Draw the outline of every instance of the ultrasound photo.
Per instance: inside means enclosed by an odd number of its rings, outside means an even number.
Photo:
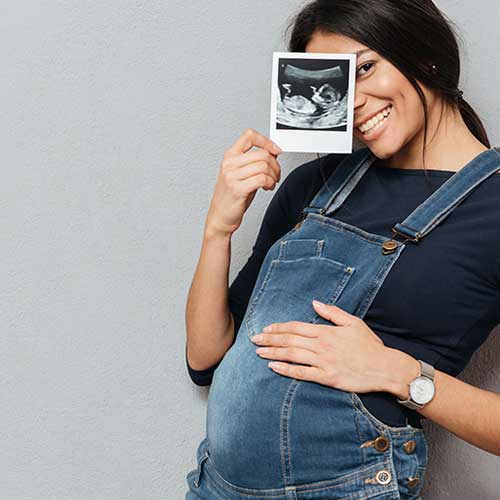
[[[326,152],[339,153],[352,152],[352,129],[356,55],[351,54],[284,53],[274,52],[273,63],[271,118],[271,129],[270,138],[274,141],[285,151],[308,152]]]

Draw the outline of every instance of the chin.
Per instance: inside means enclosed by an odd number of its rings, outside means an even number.
[[[394,154],[394,151],[386,149],[377,148],[373,148],[372,151],[379,159],[384,160],[391,158]]]
[[[376,141],[372,143],[368,143],[364,141],[361,137],[356,134],[353,138],[354,138],[353,144],[355,145],[354,149],[363,148],[368,147],[376,157],[382,160],[388,159],[392,157],[398,150],[398,148],[395,148],[393,144],[391,147],[384,146],[383,141]]]

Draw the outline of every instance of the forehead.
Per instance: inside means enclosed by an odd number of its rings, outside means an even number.
[[[355,53],[364,50],[368,52],[370,49],[366,46],[350,38],[335,33],[315,32],[306,47],[305,51],[313,53]]]

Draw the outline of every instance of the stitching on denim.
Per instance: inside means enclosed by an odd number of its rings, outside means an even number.
[[[340,196],[344,196],[344,200],[351,193],[361,178],[366,172],[371,163],[374,161],[375,157],[370,151],[366,151],[360,159],[356,159],[356,157],[350,157],[355,160],[354,166],[347,172],[347,176],[343,179],[338,187],[328,199],[326,203],[320,204],[326,209],[328,214],[330,211],[330,207],[335,200]],[[336,183],[335,174],[337,172],[341,172],[340,176],[345,173],[340,170],[340,166],[335,171],[332,178],[332,184]],[[369,160],[372,161],[366,165]],[[347,167],[343,166],[344,170]],[[330,191],[331,189],[333,186],[330,186]]]
[[[277,259],[279,260],[281,259],[285,256],[286,252],[287,240],[281,240],[280,242],[279,249],[279,253]]]
[[[375,245],[379,245],[388,240],[386,237],[365,231],[355,226],[346,223],[334,218],[330,218],[316,214],[311,213],[310,218],[311,222],[315,222],[324,226],[332,226],[340,231],[348,233],[353,234],[366,241]]]
[[[340,296],[344,290],[353,275],[356,268],[352,267],[329,258],[321,257],[310,257],[309,259],[320,260],[329,265],[334,267],[337,270],[341,270],[343,274],[340,278],[337,286],[333,292],[331,297],[326,303],[332,303],[336,301]],[[305,260],[302,258],[300,259],[296,259],[289,261],[280,261],[283,262],[294,262],[300,260]],[[311,319],[316,317],[316,314],[313,314],[312,318],[308,319],[307,322],[310,322]],[[351,267],[352,271],[350,273],[347,269]]]
[[[312,257],[318,254],[318,246],[319,242],[325,240],[318,240],[315,238],[294,238],[290,239],[282,240],[280,246],[280,252],[277,258],[279,261],[286,260],[296,260],[294,259],[287,259],[288,248],[293,246],[295,242],[309,242],[306,244],[311,246],[311,248],[306,247],[303,253],[303,257]],[[304,243],[302,243],[301,247],[304,247]],[[304,250],[304,248],[301,249]]]
[[[414,474],[415,476],[419,477],[419,470],[418,472],[419,464],[418,453],[415,452],[411,454],[412,465],[412,469],[414,472],[415,473],[411,475],[413,476]],[[420,490],[419,489],[418,487],[416,493]],[[422,485],[420,484],[419,486],[421,487]]]
[[[385,431],[390,434],[397,434],[399,438],[402,436],[407,437],[411,437],[417,434],[422,434],[424,430],[412,426],[409,429],[408,426],[402,427],[396,427],[390,426],[386,424],[381,421],[376,417],[369,412],[357,394],[351,391],[351,396],[353,400],[354,404],[354,409],[362,415],[369,419],[377,429],[377,430],[382,432]]]
[[[416,434],[415,435],[415,439],[417,442],[417,446],[419,446],[423,448],[423,464],[421,461],[417,453],[417,457],[418,467],[421,468],[426,469],[428,464],[428,446],[425,434],[424,432]]]
[[[353,172],[362,167],[364,160],[357,160],[355,156],[348,156],[340,163],[324,185],[310,203],[309,206],[311,206],[327,208],[338,195],[344,190],[351,180],[353,175]],[[354,166],[351,167],[349,171],[345,172],[347,163],[353,163],[352,160],[354,160]]]
[[[435,200],[443,199],[448,193],[452,191],[458,183],[457,178],[459,178],[454,175],[446,181],[435,191],[416,208],[405,220],[409,220],[411,218],[419,218],[418,213],[425,213],[425,211],[435,203]],[[406,223],[403,221],[403,226]]]
[[[332,196],[328,202],[325,206],[326,210],[325,215],[329,215],[340,207],[352,192],[373,162],[374,158],[367,157],[361,164],[351,177],[348,182],[336,195]],[[371,159],[371,162],[368,161]]]
[[[362,318],[363,318],[370,305],[375,297],[376,294],[382,285],[389,272],[401,254],[406,245],[402,243],[393,255],[389,256],[385,261],[374,278],[371,286],[366,294],[364,299],[358,307],[355,314]]]
[[[342,275],[338,278],[339,280],[337,287],[332,292],[331,298],[327,300],[327,304],[334,302],[339,298],[349,282],[354,273],[356,268],[326,257],[317,257],[302,257],[297,259],[283,260],[276,259],[272,260],[260,287],[258,291],[248,307],[244,320],[247,326],[247,336],[250,338],[255,334],[254,313],[267,286],[270,280],[274,270],[278,268],[278,263],[290,263],[305,260],[320,261],[325,265],[334,267],[336,271],[341,271]],[[321,319],[313,312],[309,318],[304,319],[305,322],[316,323]],[[347,271],[350,266],[351,272]]]
[[[289,462],[288,465],[289,470],[288,475],[289,480],[292,484],[294,482],[293,469],[293,461],[292,454],[293,452],[291,443],[292,443],[290,434],[290,430],[289,419],[292,412],[293,407],[293,403],[298,390],[302,385],[302,381],[294,380],[295,384],[293,392],[291,395],[290,400],[288,404],[287,419],[287,453]],[[285,485],[287,484],[285,481]]]
[[[353,270],[355,268],[344,263],[327,257],[312,255],[309,256],[299,257],[291,259],[276,259],[276,263],[292,263],[302,261],[324,261],[328,263],[328,264],[332,264],[339,269],[341,269],[347,272],[347,270],[350,266]]]
[[[277,259],[273,259],[270,264],[260,287],[256,295],[249,305],[248,309],[247,318],[247,325],[250,327],[247,330],[251,337],[255,333],[255,329],[253,319],[253,314],[255,310],[257,304],[259,300],[263,293],[264,289],[266,285],[269,280],[275,266],[278,261]]]
[[[445,197],[454,189],[460,189],[460,183],[469,182],[468,178],[477,172],[470,170],[466,174],[460,178],[455,176],[450,177],[446,182],[409,215],[401,224],[406,225],[405,221],[412,222],[410,221],[415,220],[414,224],[421,228],[420,233],[425,236],[446,217],[449,215],[452,210],[466,199],[472,193],[475,188],[494,173],[489,171],[489,163],[481,168],[487,168],[476,181],[469,185],[467,189],[457,196],[454,197],[451,202],[446,205],[442,208],[438,209],[438,213],[433,217],[422,227],[422,220],[429,216],[427,212],[433,213],[432,204]],[[495,171],[498,169],[495,165]]]
[[[484,178],[479,179],[477,183],[473,184],[464,194],[450,203],[438,213],[423,227],[421,231],[422,235],[426,235],[445,218],[460,204],[469,196],[470,196],[475,188],[484,180],[489,176],[489,174],[482,177]],[[426,216],[423,215],[422,218]]]
[[[384,488],[384,485],[374,486],[369,487],[365,489],[365,487],[360,485],[363,491],[358,491],[353,493],[346,497],[341,497],[343,498],[339,500],[343,500],[358,499],[367,500],[373,496],[377,496],[383,494],[388,494],[397,491],[397,486],[392,485]],[[312,488],[314,489],[296,490],[300,493],[317,492],[330,490],[336,488],[336,486],[330,486],[332,487]],[[370,474],[357,479],[361,479],[371,477],[373,473]],[[390,468],[390,464],[382,464],[379,466]],[[395,476],[393,474],[391,484],[396,482]],[[357,480],[355,479],[349,482],[349,484]],[[360,497],[360,492],[364,496]]]
[[[204,469],[203,470],[203,465],[205,461],[208,457],[208,452],[204,451],[198,462],[196,470],[193,478],[193,482],[198,489],[200,484],[200,479]]]
[[[290,445],[291,441],[290,437],[289,420],[289,415],[291,412],[291,406],[293,399],[298,387],[301,385],[300,381],[293,379],[289,385],[283,399],[280,415],[280,449],[282,472],[282,478],[285,485],[288,485],[291,480],[293,483],[293,477],[291,473],[292,464],[291,463],[291,456]]]
[[[361,318],[363,318],[371,302],[375,296],[381,285],[384,279],[387,274],[386,272],[391,261],[394,263],[400,253],[398,252],[388,258],[379,269],[377,273],[373,278],[371,284],[369,288],[365,294],[365,297],[358,307],[355,314]]]
[[[354,414],[354,421],[357,434],[358,438],[358,443],[361,443],[358,447],[359,453],[360,451],[361,459],[362,463],[365,463],[367,459],[367,452],[366,448],[361,448],[361,444],[363,443],[363,438],[361,432],[359,420],[358,415],[355,411]],[[351,398],[351,402],[354,407],[354,401],[352,396],[352,392],[349,392]]]
[[[321,257],[322,256],[325,240],[318,240],[317,243],[317,250],[316,255],[317,257]]]
[[[352,272],[348,272],[345,268],[344,273],[333,295],[328,301],[327,303],[332,303],[336,302],[344,290],[353,275],[355,268],[352,267]]]
[[[238,486],[226,480],[219,472],[211,459],[209,457],[210,467],[206,472],[212,477],[214,485],[224,494],[223,488],[228,489],[243,496],[253,496],[257,494],[263,495],[267,498],[280,498],[285,500],[285,495],[282,488],[262,489],[251,489]]]
[[[303,483],[299,485],[293,485],[298,493],[322,491],[329,489],[340,488],[372,476],[377,471],[381,468],[389,468],[393,472],[392,465],[390,460],[385,459],[380,462],[356,469],[352,472],[342,475],[336,478],[309,483]],[[208,465],[207,470],[208,475],[214,474],[216,482],[218,479],[223,486],[235,492],[245,496],[260,495],[271,498],[281,497],[285,496],[284,488],[254,489],[238,486],[226,480],[219,472],[216,468],[210,454],[207,460]],[[383,491],[388,493],[398,488],[395,480],[390,482],[396,484],[390,488],[382,489],[382,485],[368,488],[362,492],[368,494],[372,491]],[[396,479],[396,475],[392,473],[394,479]]]

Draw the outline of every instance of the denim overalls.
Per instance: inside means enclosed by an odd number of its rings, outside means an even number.
[[[500,169],[500,149],[493,148],[481,153],[444,183],[403,221],[394,226],[392,238],[368,232],[328,216],[338,209],[376,158],[368,147],[351,153],[337,168],[303,213],[303,218],[295,227],[272,245],[264,259],[241,326],[235,341],[215,371],[208,399],[206,436],[197,448],[197,467],[185,477],[190,488],[185,499],[273,500],[398,499],[419,499],[429,452],[423,429],[408,424],[402,427],[388,426],[370,413],[355,393],[281,375],[266,366],[270,359],[261,358],[255,351],[257,346],[249,339],[270,323],[296,321],[332,325],[329,321],[317,315],[311,303],[313,299],[336,305],[363,319],[383,282],[408,242],[416,245],[445,218],[477,185]]]

